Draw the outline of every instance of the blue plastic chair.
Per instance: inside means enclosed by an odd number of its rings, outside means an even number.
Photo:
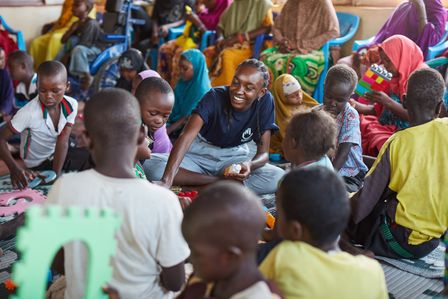
[[[329,41],[322,48],[324,56],[325,61],[323,70],[320,76],[315,90],[313,94],[313,98],[317,100],[319,103],[323,103],[324,91],[324,84],[325,78],[329,68],[330,60],[330,47],[338,46],[341,47],[352,38],[356,33],[359,27],[360,21],[359,16],[352,15],[347,13],[337,12],[337,16],[339,21],[340,33],[340,37]]]
[[[448,48],[448,40],[447,42],[448,34],[448,23],[446,23],[444,35],[441,38],[439,42],[435,45],[428,48],[428,51],[424,61],[427,61],[433,59],[438,56],[445,52]],[[352,49],[353,53],[359,50],[368,46],[374,40],[375,36],[372,37],[368,39],[354,41]]]
[[[20,31],[13,30],[6,22],[4,18],[1,15],[0,17],[0,23],[7,32],[12,35],[15,35],[18,48],[20,49],[18,50],[26,51],[26,47],[25,42],[23,35],[24,34]]]
[[[341,46],[351,39],[355,34],[359,28],[360,18],[357,16],[347,13],[337,12],[340,30],[340,37],[329,41],[322,47],[323,52],[325,61],[324,68],[320,76],[315,90],[313,96],[318,102],[322,103],[323,99],[324,89],[324,82],[327,72],[329,68],[330,60],[330,47],[335,46]],[[253,58],[259,59],[263,43],[266,40],[272,40],[272,34],[264,34],[256,37],[253,49]]]

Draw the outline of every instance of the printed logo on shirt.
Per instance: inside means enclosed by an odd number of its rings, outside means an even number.
[[[247,142],[251,140],[253,135],[251,128],[249,128],[245,130],[242,135],[241,142]]]

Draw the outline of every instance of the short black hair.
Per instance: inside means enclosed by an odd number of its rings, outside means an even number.
[[[438,71],[428,68],[420,69],[412,73],[408,80],[407,92],[405,100],[405,104],[407,108],[413,107],[415,111],[434,112],[438,104],[443,101],[445,90],[445,83],[443,78]]]
[[[281,183],[278,194],[286,220],[292,220],[297,221],[303,225],[310,233],[313,240],[317,246],[323,246],[335,241],[346,226],[348,222],[350,211],[348,197],[343,180],[337,173],[327,168],[319,166],[293,170],[286,175]]]
[[[89,12],[93,9],[94,5],[94,1],[92,0],[79,0],[77,1],[82,1],[86,4],[88,12]]]
[[[134,142],[138,135],[141,125],[141,118],[140,109],[137,101],[131,93],[123,89],[115,88],[109,88],[100,91],[92,96],[85,106],[84,112],[86,129],[90,138],[96,142],[105,145],[115,146],[123,144],[127,144]]]
[[[8,63],[15,63],[19,64],[23,63],[27,69],[32,70],[33,70],[33,66],[34,62],[32,56],[31,56],[24,51],[20,50],[17,50],[8,55]]]
[[[261,205],[260,199],[250,190],[242,185],[235,182],[225,181],[220,181],[204,189],[193,202],[185,211],[182,226],[182,232],[186,235],[203,238],[213,246],[224,248],[235,246],[245,251],[255,253],[258,241],[265,223],[265,217]]]
[[[65,67],[61,62],[53,60],[54,61],[46,61],[40,64],[37,70],[37,75],[39,79],[40,76],[45,77],[55,77],[60,76],[62,81],[66,82],[67,80],[67,71]]]
[[[237,70],[245,66],[249,66],[257,69],[257,71],[261,73],[263,80],[263,88],[267,88],[269,86],[270,80],[270,76],[269,71],[265,64],[261,61],[256,59],[251,58],[253,59],[247,59],[242,62],[238,65]]]
[[[335,148],[337,135],[337,126],[335,120],[326,112],[322,110],[310,110],[312,111],[297,114],[293,116],[288,125],[286,130],[289,136],[294,139],[297,145],[301,150],[308,160],[316,159],[328,153],[330,149]]]
[[[353,93],[355,89],[358,82],[358,77],[355,71],[350,67],[344,64],[337,64],[333,66],[328,70],[325,80],[325,85],[327,85],[330,81],[330,79],[332,83],[337,82],[345,83],[349,83],[351,88],[351,93]]]
[[[149,77],[141,81],[136,90],[135,95],[139,102],[141,103],[150,99],[149,95],[154,92],[159,92],[163,94],[168,94],[173,93],[173,90],[167,81],[161,78],[155,77]]]

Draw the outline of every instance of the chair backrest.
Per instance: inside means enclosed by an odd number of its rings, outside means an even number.
[[[0,30],[2,26],[10,35],[14,35],[16,39],[17,46],[19,50],[26,51],[26,47],[25,42],[23,35],[24,34],[20,31],[17,31],[13,29],[7,24],[5,19],[1,16],[0,17]]]

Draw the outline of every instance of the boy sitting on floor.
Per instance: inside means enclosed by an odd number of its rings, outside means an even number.
[[[33,178],[34,174],[29,170],[45,170],[52,169],[59,175],[62,170],[67,154],[69,137],[77,114],[77,100],[64,95],[68,88],[67,73],[63,64],[56,61],[46,61],[38,67],[38,95],[17,112],[10,122],[0,130],[0,157],[5,163],[10,171],[11,181],[14,188],[27,188],[28,180]],[[24,162],[27,169],[20,167],[14,159],[8,149],[7,142],[15,134],[21,134],[20,155]]]
[[[182,226],[182,231],[191,249],[191,254],[190,258],[196,275],[192,278],[184,291],[177,299],[229,298],[260,299],[269,299],[280,298],[272,284],[265,280],[259,271],[255,260],[256,248],[262,230],[265,224],[265,218],[259,200],[256,195],[246,188],[233,182],[220,182],[204,190],[186,210]]]
[[[307,169],[301,169],[293,170],[285,176],[279,187],[276,200],[279,230],[284,240],[272,250],[260,266],[261,272],[269,279],[276,283],[283,295],[289,299],[307,298],[384,299],[388,298],[383,270],[377,261],[361,255],[355,257],[338,249],[338,242],[339,236],[346,227],[350,212],[350,208],[347,195],[342,179],[333,171],[320,166]]]
[[[239,65],[230,86],[213,88],[204,96],[192,114],[183,131],[173,147],[170,155],[154,154],[151,159],[144,164],[146,175],[153,181],[161,180],[162,184],[169,187],[173,184],[180,185],[202,185],[212,183],[218,180],[226,168],[234,164],[239,164],[240,171],[233,172],[228,177],[239,181],[258,194],[275,193],[278,182],[284,174],[283,170],[267,163],[271,132],[278,129],[275,123],[273,97],[267,89],[269,82],[269,74],[265,65],[260,61],[253,59],[248,59]],[[257,143],[257,150],[255,156],[251,155],[248,144],[252,139]]]
[[[19,50],[12,53],[8,56],[8,66],[10,71],[11,79],[15,81],[19,82],[15,89],[15,100],[13,104],[16,110],[22,107],[37,96],[37,75],[34,71],[33,64],[33,58],[28,54],[24,51]]]
[[[117,289],[123,299],[132,299],[173,298],[173,291],[179,291],[185,281],[184,261],[189,255],[189,249],[181,234],[182,211],[177,198],[172,192],[136,177],[133,169],[138,145],[142,143],[145,137],[144,129],[141,125],[141,116],[137,100],[128,92],[122,89],[110,88],[96,94],[87,103],[85,109],[85,123],[88,146],[95,164],[94,169],[62,176],[54,185],[50,192],[47,202],[70,206],[110,208],[122,216],[122,224],[117,234],[117,252],[112,261],[113,275],[110,284]],[[84,298],[83,294],[88,255],[81,243],[73,242],[64,246],[65,268],[67,283],[66,298]]]
[[[327,112],[331,113],[336,120],[338,127],[337,148],[333,163],[334,167],[345,180],[346,187],[348,192],[357,192],[362,185],[365,174],[368,170],[367,166],[363,163],[359,114],[349,103],[350,98],[354,91],[358,80],[356,72],[351,68],[345,65],[339,64],[330,68],[325,79],[324,94],[324,108]]]
[[[444,163],[448,160],[448,119],[437,119],[443,104],[443,96],[445,91],[444,80],[437,71],[430,69],[422,69],[413,73],[409,79],[406,98],[404,102],[410,118],[411,127],[396,133],[385,143],[366,179],[363,188],[351,199],[352,207],[352,215],[348,233],[352,240],[378,255],[394,258],[420,258],[427,255],[439,245],[440,239],[448,227],[448,169]]]

